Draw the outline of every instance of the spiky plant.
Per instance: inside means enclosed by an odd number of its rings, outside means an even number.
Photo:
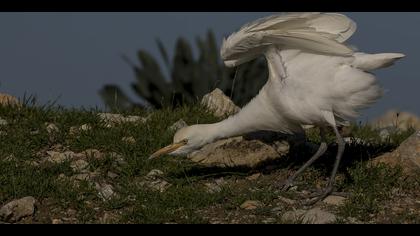
[[[165,65],[170,72],[170,79],[166,79],[162,72],[161,68],[157,62],[149,53],[144,50],[139,50],[137,56],[140,62],[140,66],[135,65],[128,58],[124,57],[135,73],[136,81],[130,85],[140,98],[148,104],[135,104],[118,86],[110,84],[104,86],[100,91],[100,95],[107,106],[112,110],[124,110],[131,109],[135,107],[150,106],[158,109],[164,106],[177,106],[186,103],[188,104],[198,100],[207,93],[218,87],[238,105],[241,106],[245,104],[258,93],[259,89],[263,86],[267,79],[267,69],[264,60],[261,58],[250,62],[243,66],[233,69],[225,67],[219,58],[219,52],[213,32],[209,31],[206,38],[204,40],[199,37],[196,38],[196,42],[199,52],[198,60],[193,57],[192,49],[188,41],[181,37],[177,41],[175,49],[175,53],[171,64],[166,49],[159,39],[157,44]]]

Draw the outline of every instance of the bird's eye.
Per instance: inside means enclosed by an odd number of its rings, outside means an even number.
[[[188,139],[184,139],[180,142],[183,143],[184,145],[188,143]]]

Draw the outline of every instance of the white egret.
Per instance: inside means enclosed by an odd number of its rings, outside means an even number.
[[[302,125],[314,125],[320,127],[322,142],[317,152],[293,175],[284,184],[284,190],[288,188],[296,177],[326,151],[327,147],[324,136],[324,129],[329,126],[335,131],[338,147],[335,163],[326,188],[315,201],[322,199],[332,192],[335,176],[344,150],[345,144],[336,127],[347,120],[358,117],[358,111],[369,106],[382,96],[382,90],[375,80],[375,76],[370,71],[392,65],[394,61],[405,56],[399,53],[369,54],[355,51],[344,43],[356,31],[356,24],[345,15],[333,13],[290,13],[266,17],[247,24],[224,40],[221,49],[221,56],[226,66],[234,67],[264,55],[268,64],[269,77],[267,82],[260,91],[240,112],[218,123],[193,125],[180,129],[174,136],[172,144],[155,152],[150,158],[154,158],[163,154],[184,155],[192,152],[216,140],[263,130],[293,134],[304,133]]]

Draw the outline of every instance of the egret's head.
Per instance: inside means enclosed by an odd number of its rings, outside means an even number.
[[[212,141],[209,137],[209,133],[206,125],[193,125],[182,128],[176,132],[173,139],[173,143],[165,147],[160,149],[151,155],[148,159],[152,159],[160,156],[166,154],[179,156],[188,154],[194,151],[199,149],[206,144]]]

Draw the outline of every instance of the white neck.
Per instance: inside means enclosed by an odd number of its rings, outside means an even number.
[[[289,133],[291,133],[299,127],[287,126],[291,122],[286,121],[284,116],[276,110],[275,105],[271,102],[278,97],[273,94],[279,92],[273,89],[274,87],[279,86],[279,82],[286,77],[286,72],[283,66],[281,57],[277,48],[270,46],[264,54],[267,60],[269,72],[269,80],[260,91],[258,95],[254,98],[236,114],[220,122],[212,124],[206,125],[206,133],[208,130],[208,136],[209,142],[220,139],[237,136],[256,131],[266,130],[273,131],[279,131]]]

